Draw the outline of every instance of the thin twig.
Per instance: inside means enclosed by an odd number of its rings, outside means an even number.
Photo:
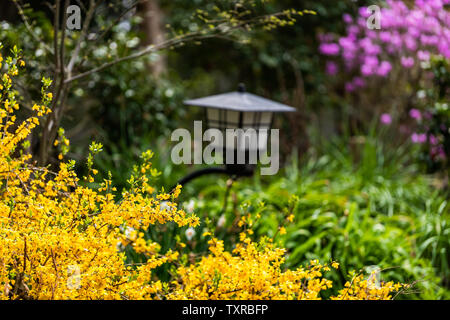
[[[96,8],[98,4],[95,0],[90,0],[90,4],[89,9],[86,16],[81,33],[78,39],[74,50],[73,50],[71,58],[67,66],[67,68],[69,75],[70,75],[76,60],[78,58],[80,49],[81,49],[81,45],[85,38]]]
[[[232,26],[230,26],[226,23],[217,25],[207,32],[201,31],[188,33],[183,36],[175,36],[175,37],[160,43],[150,45],[134,53],[103,64],[90,70],[68,78],[63,82],[67,84],[71,82],[88,76],[94,73],[99,72],[116,64],[141,57],[151,53],[174,47],[182,45],[187,41],[192,41],[196,40],[198,41],[219,36],[245,27],[251,25],[256,26],[264,23],[269,17],[286,15],[282,12],[265,15],[256,17],[242,22]]]
[[[18,0],[12,0],[16,7],[18,11],[18,12],[22,19],[26,28],[29,33],[34,39],[34,40],[42,45],[44,49],[48,51],[49,53],[53,54],[53,50],[41,39],[38,36],[32,29],[32,27],[30,23],[29,22],[28,18],[25,14],[22,6],[19,2]]]

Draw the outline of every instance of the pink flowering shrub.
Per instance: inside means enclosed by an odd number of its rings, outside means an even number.
[[[342,62],[341,66],[334,60],[328,60],[326,67],[326,73],[333,75],[340,71],[351,75],[351,79],[347,81],[345,87],[346,91],[353,91],[366,85],[366,80],[371,77],[379,77],[384,78],[389,75],[395,66],[406,69],[412,68],[421,62],[429,60],[431,55],[441,55],[450,60],[450,12],[444,7],[450,4],[450,0],[416,0],[413,7],[409,8],[402,0],[386,0],[387,6],[381,9],[381,29],[370,30],[367,26],[367,20],[371,14],[367,7],[361,7],[356,18],[346,14],[342,17],[347,24],[346,35],[336,39],[333,35],[327,34],[320,37],[321,44],[318,50],[325,55],[330,57],[340,57]]]
[[[410,109],[409,116],[415,122],[414,131],[411,135],[411,142],[421,145],[422,154],[421,158],[425,161],[429,170],[433,171],[441,169],[447,172],[450,178],[449,164],[450,150],[450,68],[449,59],[440,58],[442,59],[432,59],[430,69],[433,71],[435,83],[432,89],[418,91],[420,103],[417,103],[417,108]]]
[[[392,136],[400,143],[407,141],[417,146],[421,151],[420,157],[431,171],[448,169],[450,153],[449,73],[448,69],[450,58],[450,0],[417,0],[413,1],[387,0],[380,12],[380,29],[369,29],[368,24],[369,17],[373,14],[367,7],[360,7],[355,17],[345,13],[343,19],[347,26],[345,35],[321,34],[319,52],[327,57],[325,69],[327,74],[336,76],[338,88],[352,94],[348,96],[350,125],[359,128],[367,127],[374,117],[384,129],[389,129]]]
[[[426,164],[428,171],[432,172],[440,170],[445,171],[450,175],[449,167],[450,149],[450,67],[449,60],[442,57],[438,58],[433,57],[425,70],[431,70],[434,76],[434,85],[427,89],[421,88],[417,93],[416,107],[411,108],[405,117],[407,121],[403,121],[399,128],[393,128],[395,135],[401,134],[406,137],[410,142],[418,147],[419,153],[419,159]],[[393,123],[393,119],[390,113],[381,113],[379,120],[380,124],[385,127],[391,127]]]

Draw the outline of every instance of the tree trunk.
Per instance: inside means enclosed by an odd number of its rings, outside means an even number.
[[[145,35],[143,45],[147,46],[151,44],[157,44],[163,42],[165,39],[165,35],[163,27],[163,23],[164,17],[163,13],[159,5],[159,0],[149,0],[143,2],[139,7],[140,14],[143,18],[142,29]],[[166,61],[166,56],[159,52],[159,57],[157,61],[152,62],[149,66],[150,70],[155,77],[159,76],[166,71],[167,64]]]

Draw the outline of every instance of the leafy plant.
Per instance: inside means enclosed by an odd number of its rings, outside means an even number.
[[[195,212],[204,219],[208,217],[212,222],[201,224],[200,229],[215,230],[227,247],[232,248],[237,240],[236,220],[248,213],[257,214],[261,216],[252,228],[256,238],[265,234],[287,249],[286,268],[301,265],[312,259],[324,261],[335,259],[341,262],[341,274],[335,274],[333,280],[342,284],[348,271],[378,267],[385,276],[402,282],[419,281],[415,297],[428,298],[443,298],[449,295],[449,258],[450,208],[445,191],[436,190],[431,178],[418,174],[419,168],[405,151],[385,149],[377,137],[369,137],[360,147],[360,155],[351,154],[346,144],[341,141],[324,147],[319,156],[310,155],[299,165],[295,155],[282,174],[271,178],[257,176],[233,182],[231,190],[223,179],[212,184],[205,178],[203,184],[199,183],[195,186],[196,196],[189,198],[189,189],[185,190],[184,197],[192,200]],[[194,249],[203,250],[204,245],[199,235],[191,243]],[[223,214],[226,221],[224,225],[219,222]],[[287,219],[291,214],[294,218],[291,225]],[[224,207],[224,198],[228,205]]]

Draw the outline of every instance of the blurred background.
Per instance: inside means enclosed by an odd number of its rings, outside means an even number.
[[[161,173],[153,182],[157,188],[168,188],[197,167],[173,164],[170,159],[172,131],[177,128],[191,128],[194,120],[202,119],[203,111],[183,105],[182,100],[236,90],[239,83],[245,83],[247,91],[297,108],[296,114],[278,115],[273,127],[280,129],[282,170],[275,176],[258,176],[231,181],[226,177],[203,177],[183,187],[180,205],[200,216],[203,222],[193,237],[175,228],[149,230],[147,236],[160,241],[167,250],[181,237],[188,240],[192,252],[204,252],[208,246],[201,236],[203,229],[214,230],[231,247],[239,233],[235,223],[245,212],[260,212],[262,217],[257,223],[256,235],[274,237],[289,250],[286,266],[295,266],[312,259],[336,259],[344,267],[333,276],[335,281],[343,281],[345,272],[371,267],[386,268],[382,277],[405,282],[419,281],[417,291],[406,298],[450,298],[449,158],[450,154],[449,67],[450,25],[448,1],[382,1],[274,0],[261,3],[255,10],[261,15],[290,9],[311,10],[317,13],[298,16],[295,23],[273,28],[257,27],[182,45],[118,64],[73,83],[65,104],[65,113],[60,125],[70,142],[65,157],[77,160],[77,171],[83,175],[90,142],[94,140],[103,144],[103,151],[94,158],[99,182],[110,174],[120,191],[124,187],[142,151],[151,149],[155,152],[154,165]],[[103,1],[97,6],[90,30],[82,46],[79,71],[132,53],[141,48],[170,39],[179,30],[194,32],[204,27],[199,10],[215,13],[215,6],[235,5],[237,1],[177,0],[124,1]],[[23,50],[27,71],[18,88],[25,100],[38,100],[40,87],[32,87],[43,76],[52,77],[54,72],[53,58],[43,45],[53,43],[53,10],[43,1],[22,1],[23,16],[13,1],[0,0],[0,39],[7,51],[15,45]],[[381,30],[367,29],[367,6],[376,4],[381,8]],[[79,31],[69,31],[64,44],[69,52],[76,46]],[[86,17],[90,1],[71,1],[81,8],[82,22]],[[50,161],[56,162],[61,145],[54,149]],[[38,148],[39,132],[36,133],[30,149]],[[286,217],[293,212],[295,221],[288,225]],[[285,226],[286,234],[279,234],[280,226]]]

